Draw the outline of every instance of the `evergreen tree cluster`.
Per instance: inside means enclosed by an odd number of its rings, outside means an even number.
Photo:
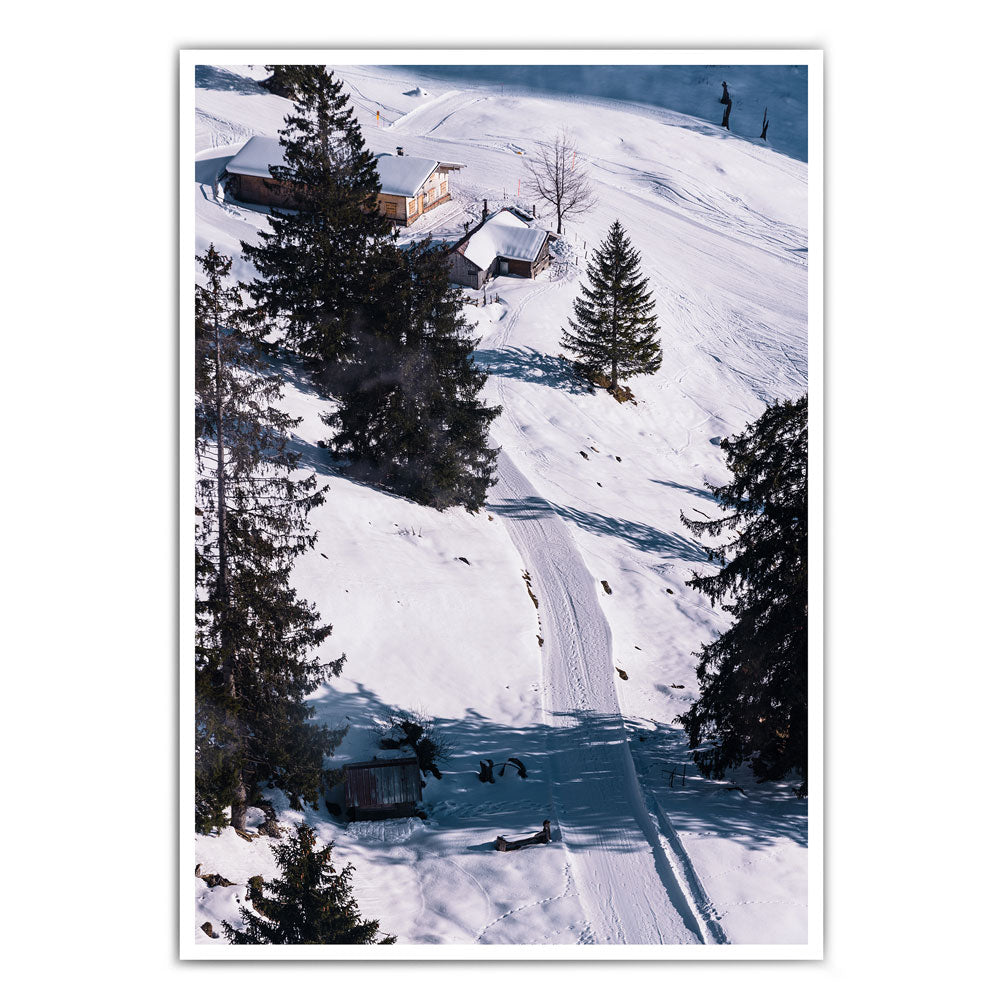
[[[324,755],[333,751],[339,734],[310,723],[312,712],[303,699],[321,682],[341,670],[344,659],[324,664],[311,652],[331,634],[311,604],[298,597],[288,581],[295,558],[313,546],[316,535],[308,528],[308,513],[325,500],[314,476],[293,476],[300,456],[289,449],[289,435],[298,422],[276,407],[282,390],[282,377],[272,370],[263,351],[255,313],[244,308],[239,290],[226,283],[233,262],[212,247],[199,259],[206,281],[196,289],[196,502],[201,515],[196,544],[196,825],[202,832],[224,824],[224,809],[230,808],[232,825],[243,830],[247,805],[262,782],[280,787],[293,798],[317,802],[322,789]]]
[[[333,843],[317,850],[315,833],[307,824],[301,824],[293,836],[272,847],[280,872],[279,877],[267,882],[254,880],[247,895],[251,907],[241,906],[240,913],[246,929],[240,931],[224,920],[222,929],[231,944],[394,944],[395,937],[378,934],[379,920],[363,920],[352,892],[353,867],[349,864],[338,873],[331,861]]]
[[[320,384],[339,404],[329,416],[335,458],[348,460],[352,475],[438,509],[456,505],[479,510],[493,479],[496,453],[488,444],[488,430],[499,409],[484,406],[479,397],[486,378],[471,361],[475,343],[462,314],[462,297],[449,286],[446,253],[425,242],[398,247],[390,221],[376,211],[379,184],[376,160],[367,149],[342,84],[320,67],[304,67],[310,75],[298,83],[294,109],[280,135],[287,165],[271,168],[275,179],[296,185],[300,202],[297,212],[280,212],[268,217],[269,231],[259,232],[257,243],[243,243],[243,253],[258,271],[247,292],[281,333],[284,344],[313,366]]]
[[[267,354],[280,344],[299,355],[337,405],[327,421],[333,429],[332,446],[359,477],[432,506],[480,508],[492,481],[497,452],[488,445],[488,428],[498,411],[479,400],[486,377],[473,365],[471,327],[463,320],[460,296],[450,288],[445,254],[426,241],[400,248],[390,222],[377,212],[378,172],[341,84],[321,67],[271,67],[266,87],[291,97],[295,105],[280,135],[286,161],[271,174],[296,192],[297,211],[275,212],[256,242],[241,247],[256,276],[243,287],[231,283],[232,261],[212,246],[198,258],[203,280],[195,288],[196,463],[197,485],[195,703],[196,718],[195,823],[202,833],[227,824],[245,832],[247,811],[264,784],[285,791],[296,809],[304,800],[317,807],[327,777],[323,762],[344,735],[315,723],[305,696],[343,668],[344,657],[324,663],[315,652],[331,633],[312,604],[298,596],[289,581],[294,561],[316,543],[308,515],[325,500],[314,475],[304,475],[289,441],[297,422],[279,408],[283,382]],[[330,864],[331,846],[315,851],[315,834],[306,826],[275,851],[283,876],[253,892],[244,932],[225,926],[234,943],[376,943],[378,922],[361,920],[350,890],[350,865],[338,874]]]
[[[648,288],[648,280],[640,272],[641,255],[633,246],[620,222],[615,220],[606,238],[596,250],[586,269],[587,280],[573,304],[574,316],[568,320],[569,331],[564,329],[561,346],[575,355],[580,370],[589,377],[600,376],[609,381],[610,392],[617,393],[620,382],[635,375],[656,372],[662,364],[662,353],[658,341],[658,327],[655,316],[655,302]]]
[[[271,167],[274,179],[295,186],[297,210],[268,215],[268,228],[258,232],[255,242],[242,242],[243,257],[255,266],[257,275],[246,289],[266,318],[279,327],[285,344],[304,359],[321,362],[330,371],[338,369],[351,354],[366,319],[365,308],[377,290],[371,286],[383,245],[391,236],[391,222],[375,210],[379,185],[376,158],[368,151],[341,82],[332,80],[321,67],[302,67],[295,104],[279,134],[286,164]]]
[[[296,423],[278,407],[283,383],[267,355],[280,343],[305,361],[337,405],[328,418],[335,454],[348,459],[356,476],[432,506],[480,508],[492,481],[496,452],[488,445],[488,427],[498,411],[478,398],[486,378],[472,363],[473,340],[458,295],[448,284],[444,254],[426,242],[398,246],[390,222],[376,211],[379,182],[376,160],[367,149],[342,84],[320,66],[288,67],[295,104],[280,135],[286,162],[271,169],[276,180],[295,186],[299,208],[271,215],[257,242],[242,244],[245,257],[256,268],[253,281],[238,287],[230,280],[232,261],[212,247],[198,259],[204,280],[196,286],[196,415],[197,507],[201,515],[196,548],[196,826],[205,831],[228,822],[243,831],[248,809],[264,784],[284,790],[294,803],[319,801],[325,776],[323,762],[342,734],[314,724],[305,696],[343,668],[344,658],[322,663],[315,651],[332,633],[309,602],[298,597],[289,581],[295,559],[316,543],[308,516],[324,499],[314,477],[297,472],[299,457],[289,445]]]
[[[479,397],[487,377],[471,360],[475,342],[461,312],[461,294],[451,288],[442,253],[425,240],[405,248],[384,248],[378,294],[366,335],[359,338],[340,396],[341,407],[326,420],[334,430],[332,443],[335,454],[348,458],[354,475],[439,510],[458,504],[475,511],[483,504],[493,477],[497,451],[489,446],[488,430],[500,409],[486,406]]]
[[[758,780],[776,780],[794,773],[801,778],[798,795],[807,793],[808,743],[807,396],[795,401],[774,402],[745,432],[721,442],[733,480],[711,490],[726,515],[714,520],[692,520],[681,514],[684,525],[698,535],[721,540],[705,550],[710,560],[722,566],[717,575],[695,575],[689,583],[734,616],[734,625],[701,650],[697,671],[700,698],[680,718],[700,768],[711,777],[723,778],[727,769],[749,761]]]

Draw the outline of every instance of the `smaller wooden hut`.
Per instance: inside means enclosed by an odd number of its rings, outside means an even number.
[[[302,191],[302,185],[293,182],[275,179],[271,173],[271,166],[285,166],[284,150],[277,138],[258,135],[250,138],[225,167],[229,185],[235,197],[244,202],[283,208],[297,208]]]
[[[506,208],[489,216],[449,248],[449,278],[451,282],[479,289],[491,278],[497,275],[514,275],[533,279],[550,265],[550,233],[531,225],[516,211]]]
[[[417,804],[422,798],[422,781],[418,761],[414,758],[375,760],[369,762],[349,764],[345,768],[345,801],[348,820],[387,818],[409,816],[416,814]]]

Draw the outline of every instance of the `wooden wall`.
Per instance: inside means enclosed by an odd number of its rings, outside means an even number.
[[[236,198],[241,201],[268,206],[291,208],[297,207],[298,185],[289,182],[249,175],[229,174],[229,184]]]
[[[483,270],[478,268],[459,251],[453,251],[449,256],[450,271],[448,281],[476,289],[482,288],[486,280],[491,276],[493,268]]]
[[[435,171],[427,180],[415,198],[379,193],[377,203],[379,213],[408,226],[412,224],[421,214],[451,198],[446,171]],[[230,189],[238,200],[260,205],[287,208],[297,208],[297,186],[289,182],[243,174],[228,174]]]
[[[405,221],[407,217],[407,199],[401,196],[398,196],[379,193],[377,201],[379,212],[383,215],[394,220]]]

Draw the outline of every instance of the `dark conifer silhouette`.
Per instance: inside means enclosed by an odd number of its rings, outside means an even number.
[[[807,527],[807,396],[793,402],[775,402],[744,432],[721,442],[733,480],[722,487],[710,487],[720,506],[729,514],[715,520],[692,520],[681,514],[684,525],[697,534],[726,539],[705,550],[711,561],[721,564],[718,575],[696,574],[689,583],[735,617],[734,625],[701,650],[697,672],[701,695],[688,711],[680,716],[699,767],[711,777],[723,778],[727,769],[749,761],[758,780],[776,780],[793,773],[801,777],[800,796],[807,791]]]
[[[425,240],[407,248],[383,247],[380,252],[370,320],[347,372],[347,386],[341,393],[341,406],[327,421],[336,429],[332,444],[336,455],[349,459],[353,475],[441,510],[459,504],[473,511],[481,508],[493,479],[497,451],[488,445],[489,428],[500,408],[486,406],[479,397],[487,377],[471,360],[475,342],[462,312],[462,296],[449,285],[447,263],[442,252]]]
[[[280,872],[278,878],[266,882],[254,880],[246,896],[250,906],[241,906],[239,911],[246,927],[241,931],[223,920],[223,930],[230,943],[238,945],[251,944],[394,944],[394,936],[379,935],[379,920],[363,919],[352,891],[353,866],[349,864],[338,872],[331,862],[332,844],[316,850],[316,834],[307,824],[301,824],[293,836],[272,847]]]
[[[341,671],[343,659],[323,664],[311,653],[330,633],[310,603],[297,597],[288,580],[295,558],[315,543],[308,525],[309,512],[324,501],[314,476],[294,476],[300,457],[289,449],[289,434],[298,422],[276,407],[284,380],[271,368],[253,323],[254,315],[243,309],[239,292],[227,283],[232,261],[211,247],[199,259],[206,283],[196,286],[196,505],[201,515],[196,542],[196,824],[201,831],[224,824],[227,807],[233,827],[244,830],[248,801],[254,801],[257,784],[265,781],[285,790],[293,800],[317,801],[323,782],[323,757],[334,749],[340,735],[310,723],[312,712],[303,698],[323,680]]]
[[[261,231],[255,244],[242,243],[245,258],[256,267],[258,274],[248,289],[268,319],[279,321],[286,343],[304,358],[318,362],[333,383],[366,323],[365,308],[371,296],[373,258],[392,232],[391,222],[376,211],[379,182],[376,159],[368,150],[342,84],[321,67],[302,67],[303,75],[297,85],[294,109],[280,133],[286,164],[270,168],[275,180],[295,187],[297,212],[278,212],[268,217],[269,230]]]
[[[589,375],[601,375],[610,380],[610,391],[618,390],[620,382],[638,374],[656,372],[662,363],[662,352],[658,343],[658,327],[655,317],[655,303],[648,289],[648,279],[640,274],[640,255],[633,247],[620,222],[616,220],[602,244],[596,249],[586,271],[587,280],[573,304],[574,318],[567,320],[571,332],[564,329],[561,346],[575,355],[582,371]]]

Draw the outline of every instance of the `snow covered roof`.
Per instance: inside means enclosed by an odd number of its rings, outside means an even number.
[[[438,166],[438,161],[426,158],[394,155],[386,153],[376,156],[382,192],[388,194],[414,197],[430,175]],[[285,165],[283,148],[277,138],[265,136],[253,136],[228,163],[226,168],[229,173],[265,177],[271,177],[270,166]]]
[[[496,257],[533,262],[546,240],[546,231],[529,226],[509,210],[504,209],[490,218],[469,238],[467,246],[460,252],[480,269],[488,269]]]
[[[413,197],[418,193],[423,184],[438,165],[438,161],[431,159],[384,153],[376,156],[382,191],[387,194]]]
[[[258,135],[252,137],[227,164],[226,169],[229,173],[265,177],[271,177],[269,166],[285,165],[283,150],[277,138]]]

